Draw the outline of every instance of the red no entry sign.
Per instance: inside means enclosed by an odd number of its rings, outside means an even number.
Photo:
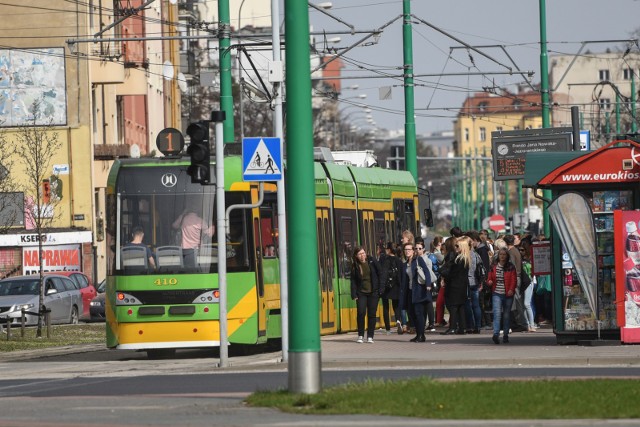
[[[489,228],[494,231],[500,231],[505,229],[505,219],[502,215],[496,214],[497,215],[492,215],[489,219]]]

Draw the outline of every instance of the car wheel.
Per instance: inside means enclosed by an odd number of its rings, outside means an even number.
[[[72,309],[70,320],[70,323],[75,325],[79,323],[79,321],[78,308],[74,306]]]

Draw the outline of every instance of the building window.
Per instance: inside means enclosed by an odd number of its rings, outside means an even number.
[[[521,106],[521,102],[519,100],[515,100],[517,101],[514,101],[513,106],[514,110],[519,110]]]
[[[478,105],[480,113],[481,112],[485,112],[488,104],[485,102],[483,102]]]
[[[610,78],[609,70],[605,70],[599,70],[599,80],[602,81],[608,81]]]
[[[610,110],[611,108],[611,103],[610,99],[606,98],[600,98],[599,101],[600,109],[603,110]]]
[[[479,137],[481,142],[485,142],[486,140],[486,128],[484,127],[480,127],[479,130]]]
[[[634,73],[633,69],[629,68],[625,68],[627,69],[623,69],[623,79],[626,80],[631,80]]]
[[[464,138],[465,142],[469,142],[469,128],[464,128]]]

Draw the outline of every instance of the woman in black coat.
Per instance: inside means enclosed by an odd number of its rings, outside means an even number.
[[[469,282],[468,276],[471,263],[470,259],[471,255],[470,248],[466,240],[462,239],[458,239],[455,244],[455,258],[447,256],[447,261],[440,271],[445,281],[445,300],[450,314],[449,327],[445,332],[442,332],[443,335],[454,334],[465,334],[466,325],[464,307],[468,298]]]
[[[425,306],[428,301],[432,301],[432,295],[431,290],[432,286],[431,277],[427,266],[424,260],[415,252],[413,243],[405,243],[403,247],[404,255],[406,260],[402,270],[402,282],[400,298],[400,310],[407,309],[412,322],[415,326],[416,330],[416,336],[409,341],[416,342],[425,342]],[[425,279],[425,283],[419,283],[419,279],[418,266],[422,269]],[[406,303],[410,303],[410,307],[405,307]]]
[[[352,299],[356,300],[357,312],[358,343],[364,342],[364,319],[366,314],[367,320],[367,343],[373,343],[374,334],[376,322],[376,314],[380,292],[378,268],[377,262],[372,257],[367,255],[364,247],[356,247],[353,256],[353,261],[351,275],[350,279],[351,283],[351,293]]]
[[[387,335],[391,332],[389,305],[390,300],[395,315],[396,321],[402,325],[401,317],[399,309],[400,288],[402,277],[401,273],[403,266],[402,261],[395,255],[396,245],[392,242],[387,242],[385,249],[385,253],[382,254],[379,260],[379,264],[381,268],[380,279],[380,294],[383,305],[383,318]]]

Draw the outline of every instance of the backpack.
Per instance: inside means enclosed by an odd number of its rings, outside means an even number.
[[[432,263],[432,271],[437,275],[435,276],[439,277],[439,269],[438,262],[437,258],[434,253],[429,253],[428,256]]]
[[[481,287],[485,282],[487,278],[487,272],[483,262],[481,258],[478,254],[475,254],[476,258],[476,266],[474,274],[476,281],[477,286]]]
[[[388,270],[388,274],[387,281],[385,285],[386,288],[389,289],[393,288],[398,282],[398,270],[396,260],[392,257],[387,257],[388,261],[390,264]]]
[[[524,262],[521,271],[520,291],[523,293],[530,286],[532,281],[529,272],[531,269],[530,264]]]

